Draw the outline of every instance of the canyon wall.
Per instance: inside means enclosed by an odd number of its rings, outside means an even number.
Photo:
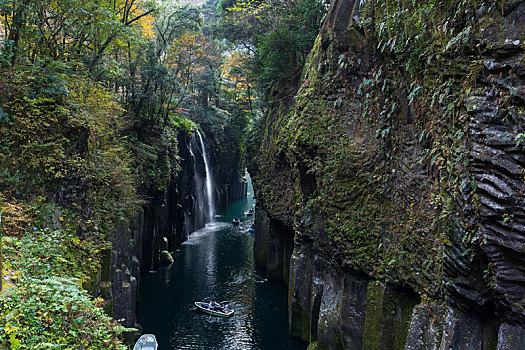
[[[525,349],[523,263],[525,224],[524,172],[525,88],[525,2],[448,2],[374,1],[334,0],[296,88],[289,83],[274,91],[270,110],[250,147],[252,161],[249,165],[258,201],[254,252],[259,263],[267,267],[270,276],[288,281],[290,329],[292,335],[327,349]]]

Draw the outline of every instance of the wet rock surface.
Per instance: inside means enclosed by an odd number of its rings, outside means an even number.
[[[498,335],[497,350],[512,349],[525,349],[525,329],[520,326],[514,326],[506,323],[502,323],[499,329]]]
[[[419,304],[413,309],[410,327],[407,336],[405,350],[438,350],[440,342],[440,338],[442,331],[441,325],[442,317],[442,312],[437,304]]]
[[[445,350],[462,349],[469,350],[480,349],[483,337],[483,324],[481,319],[469,315],[457,310],[450,308],[444,320],[443,329],[443,336],[440,350]]]
[[[161,250],[159,265],[165,267],[171,265],[174,261],[173,257],[168,251],[164,250],[162,252]]]
[[[362,349],[364,324],[365,320],[366,304],[363,300],[366,300],[366,293],[368,284],[368,280],[360,278],[351,274],[346,274],[344,277],[344,290],[342,300],[341,323],[342,340],[345,349],[354,350]]]
[[[494,60],[492,65],[487,66],[478,79],[484,85],[489,86],[495,74],[502,79],[489,89],[479,89],[468,98],[467,108],[470,118],[471,161],[470,168],[471,177],[476,183],[474,194],[479,201],[479,228],[476,233],[476,242],[487,260],[486,279],[490,279],[489,286],[492,295],[495,299],[497,312],[510,320],[525,322],[523,311],[523,302],[525,274],[523,262],[525,258],[525,183],[523,179],[523,168],[525,164],[525,153],[516,135],[525,130],[525,114],[523,99],[515,99],[508,105],[502,105],[499,101],[503,93],[501,89],[518,92],[525,81],[525,75],[516,75],[511,63],[523,62],[525,56],[522,48],[516,47],[502,60]],[[516,5],[510,13],[524,11],[525,5]],[[494,55],[500,48],[493,43],[494,47],[490,53]]]
[[[111,300],[112,311],[113,317],[126,327],[135,327],[136,314],[137,289],[140,278],[140,259],[142,256],[142,246],[141,244],[145,228],[143,214],[138,214],[131,225],[125,221],[120,222],[113,234],[112,241],[111,257],[104,263],[111,263],[110,274],[102,278],[103,282],[106,278],[111,280],[111,296],[106,296],[106,300]]]

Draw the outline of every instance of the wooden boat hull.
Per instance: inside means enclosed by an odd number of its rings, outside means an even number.
[[[195,302],[195,306],[201,311],[207,314],[214,316],[227,318],[233,316],[234,314],[234,310],[231,310],[227,312],[225,312],[217,310],[213,310],[209,309],[209,305],[208,303],[200,302]]]

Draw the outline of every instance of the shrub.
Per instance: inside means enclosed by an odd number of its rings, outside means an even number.
[[[101,307],[101,299],[90,300],[88,293],[80,288],[78,279],[54,277],[42,279],[28,278],[23,280],[14,287],[5,292],[0,299],[0,347],[9,350],[22,349],[127,349],[116,340],[118,335],[124,328],[118,325],[106,315]]]

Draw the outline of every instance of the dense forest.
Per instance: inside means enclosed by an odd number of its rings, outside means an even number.
[[[216,184],[213,195],[221,207],[246,195],[245,170],[250,172],[257,198],[253,247],[256,262],[264,267],[269,278],[287,283],[289,334],[318,349],[469,349],[525,349],[525,239],[525,1],[303,0],[0,0],[0,281],[0,349],[124,349],[141,333],[134,317],[139,274],[159,265],[161,251],[176,249],[200,223],[192,217],[196,196],[191,173],[197,173],[196,134],[201,142],[201,159],[208,148]]]

